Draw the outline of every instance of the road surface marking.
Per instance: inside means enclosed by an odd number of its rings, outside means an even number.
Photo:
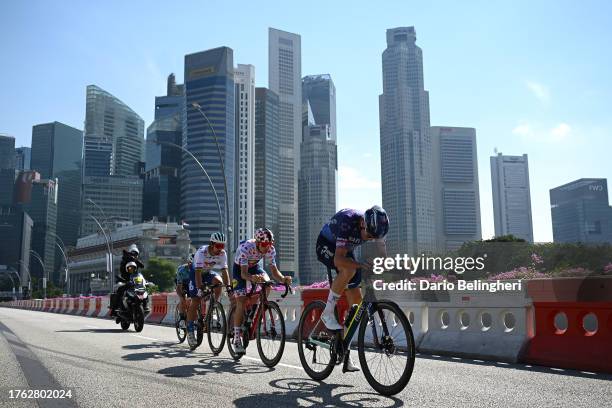
[[[134,334],[131,335],[131,336],[143,339],[155,341],[160,341],[159,339],[143,336],[138,335]]]
[[[90,325],[85,325],[86,327],[91,328],[97,329],[100,327],[96,326]]]
[[[301,370],[304,368],[297,366],[281,363],[276,364],[279,366]],[[246,359],[260,362],[261,360],[258,358],[251,357],[247,356],[243,356],[242,358]]]

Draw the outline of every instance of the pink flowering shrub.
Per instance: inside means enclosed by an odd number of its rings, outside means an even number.
[[[447,278],[443,275],[439,275],[431,274],[430,277],[421,276],[417,277],[413,277],[410,282],[418,282],[422,280],[425,280],[431,282],[441,282],[445,280]]]
[[[608,263],[606,266],[605,265],[603,269],[605,273],[612,273],[612,262]]]
[[[550,276],[535,270],[534,268],[528,267],[519,267],[507,272],[500,273],[489,277],[488,276],[488,280],[500,280],[523,279],[530,279],[549,278]]]

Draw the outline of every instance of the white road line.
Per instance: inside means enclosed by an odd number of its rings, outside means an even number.
[[[276,364],[279,366],[301,370],[303,371],[303,368],[298,366],[297,366],[281,363]],[[261,360],[257,358],[247,356],[243,356],[242,358],[255,361],[261,362]]]
[[[131,336],[143,339],[154,341],[160,341],[159,339],[143,336],[138,335],[134,334],[131,334]]]
[[[91,328],[97,329],[100,327],[96,326],[90,325],[85,325],[86,327]]]

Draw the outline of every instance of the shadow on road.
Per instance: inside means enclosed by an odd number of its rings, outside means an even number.
[[[59,333],[84,333],[88,332],[93,333],[120,333],[125,332],[125,331],[119,328],[115,329],[104,329],[86,328],[88,329],[68,330],[57,330],[54,332]]]
[[[152,343],[148,344],[128,345],[123,346],[124,349],[135,349],[139,350],[146,349],[155,349],[149,352],[134,353],[123,355],[122,358],[127,361],[140,361],[165,358],[175,358],[179,357],[186,358],[191,358],[200,357],[202,353],[196,354],[183,346],[179,346],[175,343]],[[211,352],[210,354],[211,358],[213,355]]]
[[[261,374],[273,371],[275,370],[262,365],[251,365],[240,362],[236,362],[231,359],[225,359],[214,357],[209,359],[203,359],[199,361],[200,364],[183,365],[161,369],[157,372],[168,377],[181,378],[205,375],[211,373],[251,374]]]
[[[298,378],[287,378],[272,381],[268,384],[277,391],[255,394],[239,398],[233,401],[236,407],[243,408],[278,406],[297,406],[298,404],[311,406],[332,407],[396,407],[403,406],[403,402],[397,398],[384,396],[371,392],[349,392],[353,385],[335,384],[328,384],[308,379]],[[349,390],[341,390],[343,388]]]
[[[575,377],[612,381],[612,375],[603,373],[591,373],[568,369],[554,368],[535,365],[527,365],[523,363],[507,363],[492,361],[486,361],[468,358],[461,358],[446,356],[436,356],[421,353],[417,355],[417,359],[421,359],[434,360],[455,363],[460,363],[481,366],[486,366],[507,369],[511,369],[524,371]]]

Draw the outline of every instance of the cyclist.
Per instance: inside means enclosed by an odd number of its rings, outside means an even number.
[[[386,212],[382,207],[376,205],[363,212],[353,209],[343,209],[339,211],[323,227],[316,242],[316,251],[318,260],[331,269],[335,270],[337,274],[331,285],[325,309],[321,317],[322,321],[329,330],[343,330],[333,313],[337,301],[345,290],[349,306],[359,304],[362,300],[362,295],[359,287],[361,282],[361,268],[369,268],[369,265],[360,263],[355,260],[353,250],[365,241],[382,238],[387,234],[389,227],[389,222]],[[352,362],[347,354],[343,371],[355,371],[359,370]]]
[[[187,315],[187,301],[185,296],[187,292],[189,287],[190,271],[192,265],[193,255],[194,254],[190,254],[187,258],[186,263],[178,266],[175,280],[176,286],[176,292],[179,297],[179,308],[180,320],[181,328],[185,328],[185,323]]]
[[[241,327],[243,320],[246,293],[250,288],[253,283],[262,283],[270,280],[267,272],[261,267],[260,262],[264,257],[270,265],[270,269],[273,277],[276,281],[290,285],[292,281],[291,276],[284,276],[278,269],[275,262],[276,253],[274,246],[274,238],[272,232],[266,228],[258,228],[254,234],[254,238],[240,242],[236,251],[233,268],[233,280],[234,294],[236,302],[236,311],[234,315],[234,350],[238,353],[246,353],[241,340]]]
[[[211,235],[209,244],[201,247],[196,251],[190,271],[190,276],[188,288],[188,295],[191,299],[187,314],[188,322],[187,331],[188,342],[190,347],[194,347],[197,343],[194,331],[197,317],[197,312],[203,293],[203,284],[210,285],[218,284],[227,286],[231,291],[228,269],[227,255],[225,249],[225,235],[220,232],[216,232]],[[222,290],[221,286],[214,289],[215,300],[219,301]],[[221,269],[222,277],[216,272],[211,269]]]

